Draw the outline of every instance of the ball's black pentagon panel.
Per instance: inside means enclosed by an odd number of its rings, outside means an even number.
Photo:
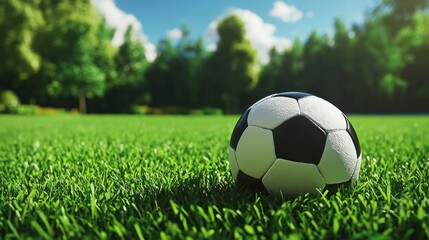
[[[300,115],[287,120],[273,131],[275,150],[277,158],[280,158],[293,161],[307,163],[319,164],[322,155],[324,150],[326,139],[326,133],[321,128],[304,116]]]
[[[356,149],[357,155],[357,157],[359,157],[361,153],[360,143],[358,138],[356,132],[351,123],[345,115],[344,116],[346,120],[347,127],[346,130],[349,134],[351,137],[353,142]]]
[[[237,178],[237,182],[240,186],[247,187],[254,191],[259,192],[267,192],[267,191],[262,182],[262,179],[260,179],[254,178],[246,174],[242,171],[240,170],[238,173]]]
[[[282,92],[284,93],[279,93],[274,95],[273,97],[286,97],[293,98],[297,100],[301,98],[307,97],[309,96],[313,96],[312,94],[301,92]]]
[[[232,135],[230,139],[230,147],[236,150],[238,142],[245,129],[247,128],[248,124],[247,120],[249,112],[250,112],[250,108],[246,110],[246,111],[240,118],[237,123],[232,133]]]

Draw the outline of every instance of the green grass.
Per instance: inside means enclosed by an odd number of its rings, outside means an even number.
[[[116,238],[175,239],[188,237],[196,239],[211,238],[256,238],[261,239],[298,238],[315,239],[383,237],[397,239],[429,239],[429,117],[423,116],[355,116],[351,118],[360,138],[363,154],[363,160],[359,182],[350,189],[342,189],[333,195],[305,196],[281,200],[237,188],[229,171],[228,158],[228,141],[238,117],[133,117],[129,116],[93,117],[66,116],[58,117],[34,117],[0,116],[0,238]]]

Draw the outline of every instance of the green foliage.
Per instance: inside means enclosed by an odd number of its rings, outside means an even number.
[[[397,111],[428,111],[427,105],[422,103],[429,101],[429,81],[424,69],[427,64],[429,54],[428,47],[429,32],[427,27],[429,23],[429,14],[419,9],[424,6],[418,2],[385,1],[360,25],[354,25],[352,29],[348,29],[341,19],[335,19],[335,32],[333,36],[321,35],[314,31],[303,45],[296,39],[292,47],[281,54],[282,61],[279,65],[278,56],[273,55],[272,60],[263,69],[254,100],[273,92],[290,91],[307,91],[326,98],[341,108],[350,111],[372,111],[376,112]],[[385,19],[402,19],[400,27],[391,24]],[[261,89],[265,89],[265,94],[261,94]],[[409,4],[409,7],[398,7]]]
[[[150,67],[146,75],[149,81],[152,104],[155,106],[169,106],[174,105],[184,107],[196,107],[200,106],[200,90],[204,80],[200,78],[200,69],[205,59],[205,49],[203,39],[192,40],[190,37],[190,31],[188,25],[182,25],[182,37],[175,45],[171,40],[167,38],[160,41],[157,47],[158,53],[158,57]]]
[[[108,27],[106,22],[103,18],[99,23],[97,35],[98,44],[95,49],[95,56],[94,61],[97,66],[104,71],[105,75],[105,81],[106,89],[108,89],[115,85],[118,78],[118,72],[117,65],[115,61],[117,57],[117,49],[112,45],[112,41],[114,34],[115,30]]]
[[[384,26],[386,26],[389,30],[391,35],[394,36],[400,32],[403,28],[410,24],[415,13],[421,10],[429,10],[429,1],[425,0],[381,0],[377,6],[372,10],[370,17],[381,20]]]
[[[429,118],[425,116],[354,116],[350,118],[358,133],[362,147],[363,159],[359,181],[349,189],[341,189],[336,193],[315,197],[308,195],[295,198],[276,199],[257,193],[252,193],[237,187],[232,178],[228,164],[228,143],[230,134],[239,116],[225,117],[161,117],[157,116],[77,117],[64,116],[50,117],[1,116],[0,121],[0,232],[1,239],[18,238],[107,238],[184,239],[188,238],[199,239],[209,238],[220,239],[282,239],[286,238],[303,239],[429,239],[429,165],[428,160]]]
[[[171,86],[175,80],[174,73],[171,69],[171,63],[176,55],[175,49],[171,40],[167,38],[160,40],[157,46],[157,57],[148,70],[146,74],[149,82],[151,95],[151,102],[156,106],[168,105],[174,102],[173,93],[174,90]]]
[[[20,101],[18,97],[17,97],[15,93],[9,90],[1,91],[0,89],[0,113],[11,113],[15,111],[20,105]]]
[[[216,50],[211,57],[207,60],[204,71],[205,71],[204,77],[205,81],[203,91],[206,102],[210,105],[218,106],[222,106],[227,113],[236,112],[243,107],[242,98],[247,96],[256,85],[258,78],[258,73],[256,51],[252,48],[251,44],[245,37],[245,27],[243,22],[237,15],[230,15],[218,23],[217,29],[220,39]]]
[[[145,50],[142,42],[136,39],[137,38],[136,34],[133,30],[131,24],[127,29],[124,38],[123,44],[119,47],[117,56],[116,57],[116,64],[118,72],[118,76],[117,81],[112,83],[113,86],[117,85],[121,85],[141,83],[144,79],[144,72],[147,66],[147,62],[145,54]]]
[[[202,109],[204,115],[219,115],[217,116],[223,115],[223,110],[218,108],[214,108],[206,107]]]
[[[278,76],[274,79],[276,79],[276,87],[277,91],[292,91],[290,90],[299,91],[303,91],[305,90],[302,85],[301,80],[302,82],[301,75],[302,71],[304,67],[303,57],[303,53],[304,45],[298,37],[294,42],[291,49],[287,49],[282,56],[280,68],[278,71]]]
[[[40,9],[40,0],[29,1],[4,0],[0,5],[0,83],[12,79],[1,79],[1,77],[6,73],[10,73],[19,80],[26,79],[40,69],[41,63],[41,59],[38,53],[34,51],[33,44],[34,38],[37,30],[45,24]]]
[[[343,107],[349,100],[347,99],[349,95],[353,93],[353,91],[349,80],[354,78],[353,71],[352,73],[354,63],[352,57],[354,44],[353,40],[350,36],[349,30],[341,19],[336,19],[334,25],[335,29],[335,33],[333,37],[333,42],[334,46],[328,49],[327,56],[325,56],[325,61],[328,62],[327,67],[329,73],[327,74],[326,82],[321,89],[322,95],[331,95],[330,100],[338,104],[338,107]],[[342,66],[344,67],[337,67]]]
[[[400,77],[407,80],[408,87],[407,90],[407,95],[413,97],[408,107],[412,108],[418,106],[422,111],[427,109],[422,103],[429,101],[429,76],[427,73],[427,68],[429,52],[429,30],[427,26],[429,25],[429,14],[422,12],[417,12],[413,17],[410,24],[402,29],[396,38],[399,46],[403,49],[404,55],[408,57],[405,67],[401,71]]]
[[[392,99],[396,96],[396,92],[401,92],[406,88],[407,84],[404,80],[399,77],[399,73],[405,64],[406,58],[398,45],[395,44],[395,40],[389,36],[386,28],[376,22],[368,21],[363,27],[363,29],[356,29],[356,43],[353,54],[355,63],[361,63],[354,68],[354,76],[356,77],[354,86],[361,91],[365,91],[366,101],[361,102],[365,106],[377,102],[373,107],[380,108],[377,104],[382,104],[386,102],[385,98]]]
[[[39,113],[40,109],[40,107],[36,105],[28,105],[22,104],[13,111],[14,114],[25,115],[35,115]]]
[[[254,101],[263,97],[271,94],[277,90],[276,81],[278,76],[282,61],[282,56],[274,46],[270,51],[269,55],[270,59],[269,63],[262,68],[257,86],[255,88],[252,95],[253,95],[258,99],[254,99]]]
[[[133,106],[142,102],[144,97],[143,96],[148,92],[146,80],[144,76],[146,70],[148,66],[143,43],[138,39],[137,32],[133,30],[132,26],[130,24],[124,36],[124,41],[120,47],[118,48],[116,53],[115,49],[111,49],[110,41],[112,38],[113,34],[111,34],[106,43],[111,57],[111,61],[105,63],[107,70],[109,66],[112,71],[106,80],[107,89],[104,96],[101,100],[102,107],[102,111],[106,112],[121,113],[127,113],[132,112]]]
[[[225,113],[239,113],[255,101],[274,92],[291,91],[306,91],[325,98],[346,111],[365,112],[428,112],[429,90],[429,76],[426,71],[429,58],[429,2],[425,0],[379,0],[377,6],[369,12],[364,22],[348,27],[340,18],[334,21],[335,32],[333,36],[315,31],[305,40],[296,39],[291,47],[280,52],[273,48],[268,65],[262,66],[257,63],[256,52],[246,37],[246,29],[241,19],[234,15],[228,16],[218,22],[219,41],[215,52],[206,53],[203,38],[191,39],[189,26],[182,26],[183,37],[179,40],[162,39],[157,46],[158,58],[152,63],[148,63],[145,54],[145,47],[131,27],[125,33],[123,44],[118,49],[112,46],[113,30],[108,27],[105,20],[95,10],[90,0],[44,0],[26,1],[4,0],[0,6],[0,81],[1,89],[10,89],[25,103],[64,108],[74,108],[78,97],[80,112],[86,112],[87,97],[90,112],[129,113],[134,106],[143,104],[158,108],[201,109],[205,107],[221,108]]]
[[[300,79],[298,83],[299,88],[304,89],[309,92],[313,92],[316,93],[321,84],[325,85],[326,79],[327,79],[325,74],[320,74],[326,67],[327,62],[324,60],[327,56],[328,51],[329,47],[329,41],[328,36],[325,35],[321,37],[317,31],[313,31],[307,40],[304,45],[302,58],[304,65],[300,75]]]
[[[105,88],[105,81],[106,75],[102,69],[96,63],[101,51],[97,51],[98,46],[104,46],[104,39],[99,40],[100,20],[90,1],[86,0],[74,1],[63,0],[54,4],[47,4],[43,10],[46,20],[48,23],[42,34],[42,39],[47,42],[40,44],[42,56],[48,65],[54,66],[52,71],[45,74],[53,80],[47,87],[49,95],[68,97],[68,96],[79,97],[79,107],[81,112],[86,112],[86,107],[85,98],[90,98],[103,95]],[[45,45],[49,43],[49,47]]]

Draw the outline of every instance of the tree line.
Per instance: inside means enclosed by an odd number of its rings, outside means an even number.
[[[131,26],[126,31],[123,44],[116,48],[112,46],[114,30],[108,27],[104,19],[93,7],[90,0],[44,0],[24,1],[4,0],[0,6],[0,90],[16,93],[22,103],[69,108],[79,107],[80,112],[101,113],[131,113],[134,106],[147,105],[154,107],[174,107],[184,109],[218,108],[227,113],[238,113],[260,98],[276,92],[291,91],[304,91],[323,97],[347,112],[427,112],[429,100],[429,4],[427,0],[383,0],[367,14],[365,21],[348,28],[340,18],[334,21],[335,31],[333,35],[313,31],[305,41],[297,37],[290,48],[280,51],[274,48],[270,51],[270,61],[265,65],[258,64],[256,51],[245,36],[246,30],[239,16],[229,15],[219,21],[217,28],[219,39],[215,52],[207,51],[203,38],[191,39],[189,26],[182,26],[183,37],[176,42],[164,37],[157,45],[157,58],[152,62],[147,62],[144,45],[136,36]]]

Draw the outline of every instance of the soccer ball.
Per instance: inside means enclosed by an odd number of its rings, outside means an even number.
[[[286,92],[271,95],[260,100],[247,109],[238,121],[232,133],[229,149],[229,156],[230,167],[234,178],[240,185],[244,185],[256,191],[266,191],[273,195],[291,195],[296,196],[307,193],[316,195],[325,189],[334,191],[341,185],[349,186],[358,179],[361,162],[361,150],[357,135],[352,125],[344,114],[332,104],[323,99],[307,93],[297,92]]]

